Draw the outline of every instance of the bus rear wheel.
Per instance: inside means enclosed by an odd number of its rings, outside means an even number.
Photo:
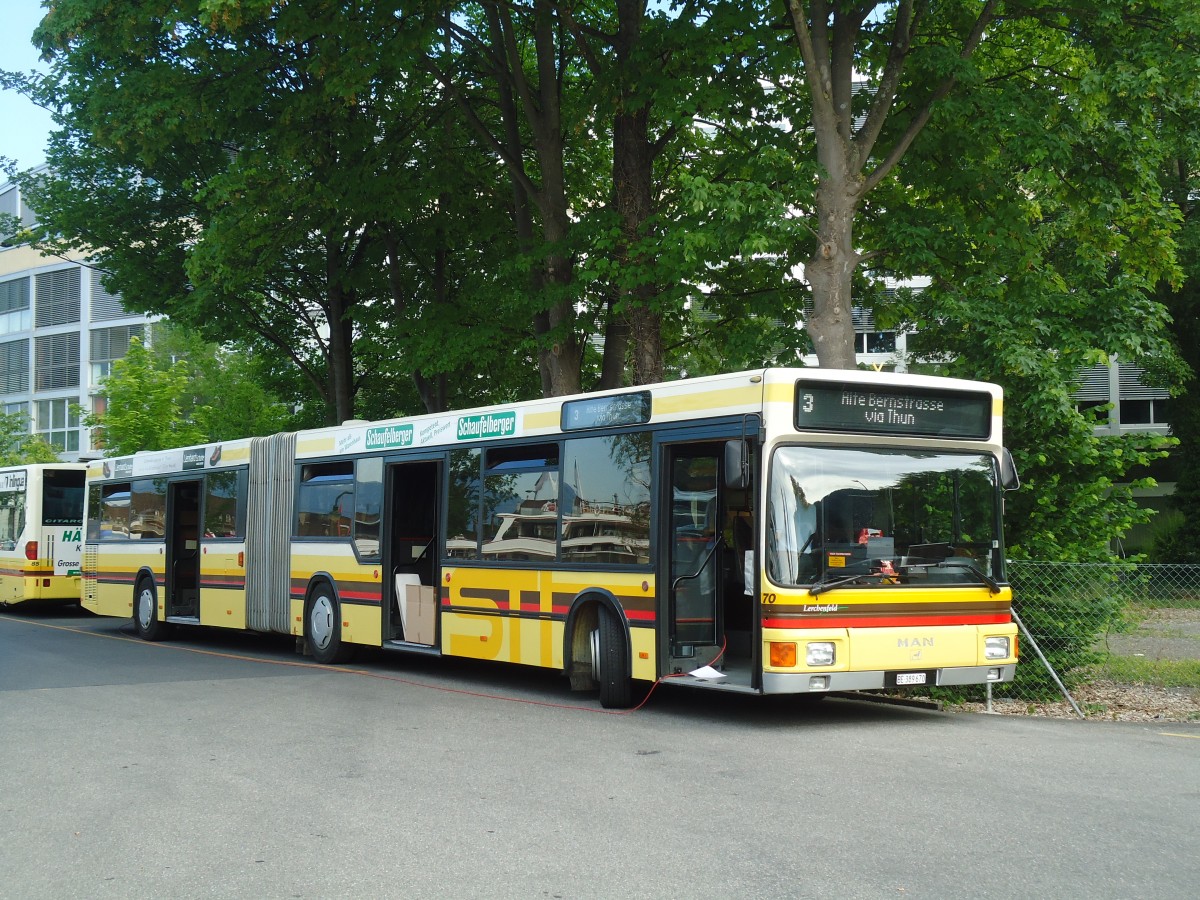
[[[352,649],[341,641],[341,624],[339,604],[328,586],[322,585],[315,590],[309,601],[305,633],[309,652],[315,661],[322,664],[333,664],[347,661],[352,656]]]
[[[592,660],[593,676],[600,686],[599,695],[602,708],[628,708],[632,701],[632,687],[630,675],[630,663],[624,634],[616,615],[609,608],[601,606],[598,611],[598,626],[592,637]]]
[[[135,587],[133,620],[136,633],[141,639],[152,642],[163,640],[169,635],[170,629],[169,624],[157,618],[157,608],[156,599],[152,584],[148,578],[142,578]]]

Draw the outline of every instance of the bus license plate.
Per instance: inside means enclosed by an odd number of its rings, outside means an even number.
[[[926,672],[912,672],[910,673],[896,673],[896,685],[922,685],[926,683]]]

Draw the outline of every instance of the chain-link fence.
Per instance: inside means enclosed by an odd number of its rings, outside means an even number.
[[[994,686],[993,696],[1035,703],[1064,698],[1064,693],[1096,683],[1154,685],[1186,691],[1200,689],[1200,565],[1085,564],[1027,561],[1011,561],[1008,573],[1014,590],[1014,607],[1023,630],[1020,637],[1021,660],[1014,683]]]

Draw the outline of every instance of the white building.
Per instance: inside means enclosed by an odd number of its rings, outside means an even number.
[[[106,291],[100,281],[100,272],[88,265],[86,256],[52,257],[15,242],[10,235],[0,234],[0,411],[27,416],[30,431],[43,437],[68,461],[96,455],[88,430],[81,425],[79,409],[94,410],[99,381],[109,373],[113,361],[126,355],[132,337],[146,338],[148,317],[125,310],[119,297]],[[23,201],[19,187],[12,182],[0,184],[0,212],[19,217],[25,227],[33,222],[33,215]]]

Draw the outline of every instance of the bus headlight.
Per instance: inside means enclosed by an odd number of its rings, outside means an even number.
[[[806,664],[811,667],[834,665],[836,656],[834,642],[811,642],[806,645]]]
[[[1010,638],[1006,636],[993,636],[985,638],[985,658],[990,659],[1003,659],[1010,657]]]

